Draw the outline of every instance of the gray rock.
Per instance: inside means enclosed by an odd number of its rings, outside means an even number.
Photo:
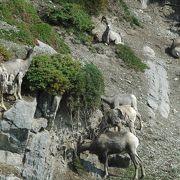
[[[10,130],[11,124],[7,121],[4,120],[0,121],[0,129],[1,131],[6,132]]]
[[[47,119],[43,118],[38,118],[40,119],[34,119],[32,125],[32,131],[36,133],[40,131],[41,129],[45,129],[47,126]]]
[[[25,58],[27,53],[27,49],[26,51],[27,46],[23,45],[20,45],[13,42],[1,39],[0,40],[0,44],[2,45],[12,52],[12,59],[21,58]]]
[[[155,100],[151,98],[153,97],[147,97],[147,105],[154,110],[157,110],[158,106],[158,104],[154,101]]]
[[[9,30],[16,32],[20,31],[16,28],[16,27],[11,25],[6,22],[2,21],[0,21],[0,30],[11,31]]]
[[[12,108],[5,112],[3,117],[9,121],[10,121],[18,128],[20,128],[31,129],[32,125],[32,121],[34,117],[35,109],[36,111],[36,107],[37,103],[35,98],[32,102],[28,102],[23,100],[17,100],[15,104],[14,104]]]
[[[28,135],[28,130],[26,129],[10,129],[8,133],[6,133],[0,132],[0,148],[1,150],[10,151],[14,153],[18,153],[20,154],[24,152],[26,146]]]
[[[17,177],[12,174],[8,176],[2,175],[0,175],[0,180],[21,180],[21,179]]]
[[[146,75],[149,83],[149,87],[147,99],[148,106],[149,106],[155,114],[157,109],[163,118],[168,118],[169,112],[170,112],[169,99],[169,95],[170,91],[169,88],[169,84],[166,70],[164,67],[164,61],[155,57],[154,58],[153,62],[152,60],[152,56],[149,56],[148,67],[149,65],[150,69],[146,70]],[[149,113],[152,114],[152,112]]]
[[[52,174],[52,167],[53,157],[52,157],[50,152],[51,142],[51,137],[48,131],[42,131],[42,132],[35,134],[31,134],[29,140],[28,146],[27,147],[27,151],[25,155],[24,164],[24,169],[22,175],[25,179],[34,179],[38,180],[47,179],[52,179],[52,177],[50,177]]]
[[[144,55],[148,57],[153,59],[154,57],[155,59],[155,53],[153,49],[148,46],[144,46],[143,49],[143,51]]]
[[[38,55],[42,54],[46,54],[50,55],[57,54],[57,51],[56,51],[50,46],[44,43],[39,40],[37,40],[36,44],[38,44],[34,47],[35,55],[39,54]]]
[[[8,151],[0,150],[0,163],[4,163],[8,165],[11,165],[21,167],[23,166],[23,161],[22,163],[23,157],[24,156],[16,153],[13,153]]]

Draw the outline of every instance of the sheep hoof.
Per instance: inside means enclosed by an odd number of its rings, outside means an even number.
[[[103,179],[107,179],[109,176],[110,175],[105,175]]]
[[[145,174],[142,174],[140,178],[141,179],[143,179],[145,176]]]

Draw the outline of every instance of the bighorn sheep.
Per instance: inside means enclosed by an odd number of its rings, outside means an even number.
[[[170,49],[171,49],[171,53],[173,57],[178,58],[180,58],[180,38],[175,38],[177,39],[173,39],[173,42]]]
[[[142,162],[141,158],[138,156],[137,152],[137,148],[139,144],[139,140],[138,139],[135,135],[130,132],[125,131],[115,132],[109,132],[111,131],[100,134],[101,135],[97,136],[94,140],[82,144],[78,143],[78,145],[77,152],[80,157],[80,153],[85,152],[83,151],[88,151],[93,154],[97,155],[100,162],[104,164],[105,177],[109,176],[108,175],[108,156],[113,154],[117,154],[125,152],[128,153],[134,165],[135,169],[135,171],[134,180],[138,180],[138,166],[140,166],[141,170],[141,178],[145,176],[145,171]]]
[[[101,20],[101,22],[105,22],[106,26],[106,30],[104,32],[102,36],[102,40],[105,44],[109,45],[110,42],[114,42],[116,44],[124,44],[124,42],[122,42],[122,36],[116,32],[112,31],[112,28],[111,30],[110,25],[107,21],[106,17],[104,15]]]
[[[122,120],[123,119],[124,119],[122,114],[119,111],[117,116],[116,111],[115,113],[114,109],[108,109],[108,110],[104,112],[104,115],[101,120],[98,126],[95,131],[97,135],[98,134],[104,132],[108,130],[110,129],[108,128],[117,127],[118,127],[119,132],[120,131],[123,123]]]
[[[6,108],[3,101],[3,94],[6,93],[10,93],[9,86],[12,90],[13,87],[14,94],[16,99],[22,99],[21,92],[21,90],[22,80],[30,65],[32,59],[33,49],[29,49],[28,51],[25,59],[17,59],[1,63],[0,72],[1,83],[0,83],[1,101],[1,107],[6,110]]]
[[[135,125],[134,125],[136,118],[137,117],[139,121],[140,126],[139,130],[143,129],[142,128],[142,122],[141,115],[133,108],[129,105],[122,105],[124,106],[120,106],[114,109],[110,109],[107,111],[105,113],[102,119],[102,120],[99,125],[98,128],[100,131],[101,132],[105,130],[106,129],[113,127],[117,127],[120,132],[122,125],[127,125],[129,128],[130,132],[131,132],[136,135],[135,129]]]
[[[117,108],[121,105],[131,105],[138,113],[137,104],[137,97],[136,99],[135,95],[131,94],[116,94],[118,95],[111,96],[107,97],[109,96],[103,96],[102,94],[101,98],[104,102],[108,103],[111,107],[112,108]]]
[[[143,129],[142,128],[142,119],[140,113],[138,112],[133,108],[129,105],[122,105],[124,106],[120,106],[115,109],[113,109],[114,113],[117,114],[118,117],[122,118],[122,123],[123,121],[125,125],[126,123],[129,128],[130,132],[136,135],[135,128],[135,124],[134,126],[136,118],[136,117],[138,118],[140,126],[139,130]]]

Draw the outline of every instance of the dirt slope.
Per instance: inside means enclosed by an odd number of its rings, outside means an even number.
[[[160,105],[163,98],[159,97],[156,109],[151,109],[147,104],[149,92],[152,88],[147,73],[139,73],[127,68],[121,60],[116,58],[114,46],[106,46],[102,44],[95,44],[90,48],[78,43],[73,43],[71,37],[67,36],[66,41],[71,48],[73,56],[84,61],[91,62],[97,65],[102,71],[105,78],[106,90],[106,95],[112,95],[118,93],[132,93],[136,95],[138,99],[138,108],[143,117],[144,123],[144,128],[142,132],[138,132],[138,136],[140,140],[140,144],[139,153],[142,158],[145,165],[147,175],[147,179],[171,179],[176,180],[180,179],[180,130],[179,132],[180,124],[180,75],[179,77],[180,69],[180,61],[171,57],[165,53],[165,49],[171,44],[170,38],[174,38],[178,35],[173,33],[169,30],[170,23],[165,20],[164,13],[170,13],[172,10],[165,8],[163,9],[154,5],[150,7],[145,11],[140,10],[138,2],[130,1],[127,1],[132,8],[137,17],[142,21],[143,27],[134,29],[125,24],[121,24],[118,21],[113,24],[116,30],[120,29],[124,37],[125,41],[136,53],[140,57],[147,63],[151,61],[156,69],[157,66],[165,72],[165,78],[161,71],[157,75],[155,71],[155,76],[158,77],[157,83],[163,85],[158,90],[155,85],[155,91],[162,91],[159,96],[169,96],[164,100],[165,106],[170,107],[165,111],[161,111]],[[148,59],[144,50],[145,45],[154,50],[155,56]],[[100,17],[95,19],[95,23],[99,21]],[[166,119],[163,113],[167,113],[167,117]],[[124,179],[122,174],[122,176],[116,179]],[[114,169],[111,168],[110,172],[114,172]],[[121,170],[120,173],[127,173]],[[113,17],[110,13],[108,17]],[[116,175],[120,171],[115,171]],[[165,90],[166,85],[168,90]],[[126,174],[128,178],[130,176]]]

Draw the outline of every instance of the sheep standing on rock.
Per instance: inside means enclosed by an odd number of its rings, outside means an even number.
[[[122,131],[118,132],[108,132],[102,133],[99,135],[93,140],[89,142],[83,143],[78,142],[77,150],[77,154],[80,155],[80,153],[85,152],[83,151],[88,151],[93,154],[97,155],[100,162],[104,164],[105,178],[108,176],[108,157],[109,155],[123,153],[123,152],[128,153],[134,165],[135,169],[135,171],[134,180],[138,180],[138,168],[140,165],[141,171],[141,178],[145,176],[145,171],[142,162],[141,158],[138,156],[137,152],[137,148],[139,144],[139,140],[138,139],[135,135],[130,132],[125,131]]]
[[[173,39],[173,42],[170,49],[171,49],[171,53],[173,57],[178,58],[180,58],[180,38],[175,38],[177,39]]]
[[[101,20],[102,23],[103,21],[106,25],[106,29],[103,34],[102,37],[102,41],[107,45],[111,44],[110,43],[110,42],[114,42],[114,44],[124,44],[123,40],[122,42],[122,37],[119,33],[115,32],[111,29],[110,25],[107,21],[106,17],[104,15]]]
[[[32,56],[33,52],[34,49],[30,48],[28,51],[25,59],[17,59],[5,62],[1,64],[0,71],[0,86],[1,98],[1,102],[0,106],[5,110],[7,109],[4,104],[3,98],[3,94],[6,93],[10,94],[11,90],[15,91],[14,92],[14,95],[16,99],[22,99],[21,92],[21,90],[22,80],[29,67],[32,60]],[[11,89],[8,88],[10,87]]]

